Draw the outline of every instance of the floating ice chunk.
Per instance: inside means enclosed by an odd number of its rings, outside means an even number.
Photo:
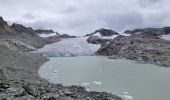
[[[90,83],[82,83],[82,85],[90,85]]]
[[[98,81],[94,81],[93,84],[100,85],[102,85],[102,82]]]
[[[86,91],[90,91],[90,88],[86,88]]]
[[[123,99],[124,100],[133,100],[133,97],[129,95],[129,93],[128,92],[124,92]]]
[[[124,95],[129,95],[129,93],[128,92],[124,92],[123,91]]]
[[[54,70],[53,73],[58,73],[59,71],[58,70]]]

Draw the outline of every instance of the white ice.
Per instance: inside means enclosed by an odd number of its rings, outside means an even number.
[[[83,83],[81,84],[85,86],[86,85],[90,85],[90,83]]]
[[[126,36],[132,36],[130,35],[132,34],[122,33],[119,35]]]
[[[42,34],[38,34],[39,37],[45,38],[53,36],[55,36],[58,34],[54,33],[44,34],[46,33]]]
[[[102,82],[98,81],[94,81],[93,84],[98,85],[102,85]]]
[[[170,40],[170,35],[161,35],[160,38],[166,40]]]
[[[124,92],[123,99],[124,100],[133,100],[133,97],[129,95],[129,93],[128,92]]]
[[[87,41],[87,37],[85,38],[76,38],[64,39],[59,42],[47,45],[42,48],[36,51],[42,53],[49,55],[64,56],[83,56],[94,55],[96,51],[100,48],[100,45],[93,44],[89,44]]]

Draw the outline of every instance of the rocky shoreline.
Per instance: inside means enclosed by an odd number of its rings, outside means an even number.
[[[98,92],[92,91],[88,92],[84,87],[78,86],[69,86],[67,87],[60,84],[51,84],[47,82],[47,81],[40,78],[37,71],[42,64],[48,60],[47,58],[39,54],[34,54],[27,52],[16,52],[1,48],[0,50],[1,54],[0,59],[4,59],[3,64],[4,62],[4,66],[3,67],[1,63],[0,72],[0,100],[122,100],[121,98],[117,96],[110,93],[102,92]]]
[[[119,97],[111,94],[112,93],[100,92],[87,92],[86,89],[80,86],[70,86],[66,87],[59,84],[53,85],[55,84],[51,84],[44,80],[39,78],[37,71],[39,68],[41,64],[48,60],[42,56],[37,54],[36,55],[30,54],[24,54],[22,58],[19,57],[16,63],[15,61],[12,66],[11,64],[0,69],[0,100],[123,100]],[[26,59],[24,60],[20,61],[22,60],[21,59]],[[27,60],[30,59],[29,61]]]

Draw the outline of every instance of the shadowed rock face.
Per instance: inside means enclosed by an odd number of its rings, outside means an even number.
[[[65,34],[63,34],[58,37],[63,38],[76,38],[76,36],[72,36]]]
[[[35,30],[35,32],[40,34],[43,33],[41,34],[45,33],[47,34],[50,33],[56,33],[52,30],[48,30],[38,29],[39,30]]]
[[[18,24],[14,24],[16,23],[12,24],[12,26],[10,26],[18,32],[16,33],[25,33],[29,35],[35,35],[35,34],[34,30],[30,27],[28,28],[22,25]]]
[[[97,44],[102,44],[102,45],[107,43],[113,39],[113,37],[111,36],[118,35],[120,34],[112,30],[108,29],[100,28],[102,29],[97,30],[93,33],[85,35],[85,37],[88,37],[87,41],[88,43]]]
[[[9,26],[8,25],[6,21],[5,22],[1,16],[0,19],[0,34],[12,33],[13,34],[17,32]]]
[[[110,43],[103,46],[98,50],[96,54],[98,55],[113,56],[115,56],[112,58],[125,58],[133,60],[144,61],[144,62],[156,64],[161,66],[170,67],[170,41],[168,41],[158,38],[153,38],[145,36],[139,35],[135,35],[127,37],[123,36],[119,36],[110,42]]]
[[[97,36],[89,36],[89,38],[87,40],[88,43],[97,44],[105,44],[113,39],[104,39]]]
[[[145,28],[141,29],[129,30],[125,31],[124,33],[135,35],[133,34],[140,34],[150,36],[157,36],[170,34],[170,27],[166,27],[162,28]]]
[[[4,18],[0,17],[0,28],[5,28],[3,27],[7,26],[7,22],[2,19]]]
[[[108,29],[100,28],[102,29],[97,30],[93,33],[85,35],[85,36],[89,36],[94,35],[98,33],[103,37],[106,36],[111,36],[120,34],[112,30]]]

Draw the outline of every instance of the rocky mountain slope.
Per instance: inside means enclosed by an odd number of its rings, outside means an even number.
[[[97,30],[94,32],[90,34],[85,35],[85,37],[88,37],[87,41],[89,42],[87,43],[98,44],[104,44],[110,41],[119,35],[120,34],[112,30],[108,29],[100,28],[102,29]]]
[[[113,56],[109,58],[124,58],[132,60],[135,60],[147,63],[151,63],[162,66],[166,67],[170,67],[170,41],[162,39],[159,36],[167,34],[169,34],[169,29],[167,26],[166,28],[162,28],[158,29],[153,28],[139,29],[131,31],[125,31],[125,33],[130,34],[132,35],[130,36],[121,36],[121,35],[117,37],[107,44],[103,45],[96,53],[98,55]]]
[[[163,28],[145,28],[141,29],[129,30],[125,31],[124,33],[135,35],[133,34],[140,34],[148,36],[157,36],[166,35],[170,34],[170,27],[165,27]]]
[[[97,35],[95,34],[100,35],[103,37],[111,36],[115,35],[119,35],[120,34],[110,29],[106,29],[102,28],[98,30],[97,30],[94,32],[90,34],[85,35],[86,38],[86,36]]]

